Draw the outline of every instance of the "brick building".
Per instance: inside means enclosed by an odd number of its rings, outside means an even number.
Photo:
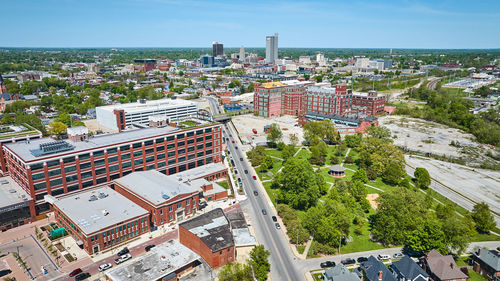
[[[337,131],[341,135],[349,135],[359,133],[364,133],[368,127],[373,126],[378,126],[378,120],[375,116],[358,117],[354,116],[354,117],[335,115],[336,114],[327,115],[329,114],[321,114],[309,112],[299,117],[299,125],[303,126],[310,121],[314,121],[329,120],[333,122]]]
[[[179,241],[186,246],[198,254],[213,268],[217,268],[225,265],[229,262],[235,261],[235,244],[231,230],[231,226],[229,221],[222,209],[218,208],[179,224]]]
[[[381,95],[378,95],[376,91],[370,91],[367,93],[354,93],[352,97],[352,112],[365,115],[374,116],[384,113],[385,100],[385,96]]]
[[[156,169],[168,175],[173,174],[208,164],[222,161],[221,125],[217,123],[207,123],[190,128],[159,127],[131,130],[116,134],[98,135],[83,141],[60,140],[56,141],[50,138],[43,138],[20,143],[11,143],[4,145],[4,153],[10,176],[36,201],[36,214],[44,213],[50,209],[43,199],[45,195],[57,196],[108,182],[126,175],[134,171],[140,171]]]
[[[472,267],[474,271],[480,274],[489,281],[496,281],[500,280],[500,251],[495,249],[489,250],[488,249],[479,247],[473,253],[471,257],[472,263]]]
[[[173,176],[168,176],[155,170],[148,170],[150,171],[135,172],[114,181],[114,187],[116,191],[143,208],[149,212],[151,221],[151,226],[153,227],[183,220],[187,217],[195,214],[198,209],[200,189],[194,186],[184,183]]]
[[[306,91],[306,96],[304,99],[302,112],[312,112],[320,114],[333,115],[331,114],[340,115],[344,115],[349,114],[351,110],[352,100],[352,95],[351,91],[347,89],[346,85],[336,85],[335,88],[329,87],[308,87]]]
[[[306,87],[314,84],[313,82],[307,81],[290,80],[281,82],[286,85],[283,96],[283,102],[284,112],[283,114],[287,115],[298,116],[302,115],[304,107],[303,106],[304,101],[306,92]]]
[[[9,125],[11,126],[4,126],[0,127],[0,174],[7,175],[8,171],[6,161],[4,155],[4,151],[3,146],[10,143],[23,142],[41,138],[42,137],[42,133],[34,128],[26,124],[21,125],[17,126]]]
[[[77,244],[90,254],[96,253],[101,251],[124,243],[128,240],[149,232],[149,215],[148,211],[137,205],[109,187],[105,186],[76,194],[64,196],[60,198],[56,198],[52,196],[47,196],[46,200],[53,205],[56,220],[75,240]]]
[[[283,94],[286,89],[286,87],[283,83],[279,82],[268,82],[258,85],[254,85],[254,113],[259,116],[270,117],[275,117],[284,114],[284,110],[282,106],[282,102]]]
[[[12,228],[26,224],[33,221],[36,213],[35,210],[34,200],[29,196],[27,192],[23,189],[10,177],[1,177],[0,182],[1,186],[0,191],[0,231],[5,231]]]

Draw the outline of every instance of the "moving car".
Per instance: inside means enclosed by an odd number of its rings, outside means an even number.
[[[240,161],[243,161],[243,159],[244,158],[240,157]]]
[[[254,175],[253,178],[255,180],[258,178]]]
[[[268,214],[267,213],[266,209],[262,209],[263,216],[264,215]]]
[[[128,253],[129,253],[129,252],[128,248],[125,248],[123,249],[117,253],[117,257],[118,255],[119,257],[124,255]]]
[[[353,264],[357,263],[355,262],[357,261],[351,258],[348,258],[341,261],[341,263],[345,265]]]
[[[335,262],[331,261],[324,261],[326,262],[322,262],[320,265],[321,268],[335,267],[336,263],[335,265]]]
[[[118,264],[122,263],[123,262],[132,258],[133,257],[129,254],[126,254],[121,256],[117,259],[115,259],[115,263]]]
[[[248,174],[248,170],[244,170],[245,174]]]
[[[358,263],[361,263],[369,260],[368,259],[367,257],[359,257],[357,260]]]
[[[112,265],[113,264],[107,263],[100,265],[98,269],[100,272],[101,272],[112,267]]]
[[[275,222],[277,222],[277,217],[276,216],[272,216],[272,220]]]
[[[232,143],[235,143],[234,139],[233,141],[232,139]]]
[[[395,253],[393,256],[393,258],[403,258],[404,255],[401,253]]]
[[[389,255],[385,255],[381,254],[377,256],[378,260],[389,260],[391,257]]]
[[[275,225],[276,229],[280,229],[280,224],[276,222]]]
[[[84,272],[86,273],[81,273],[75,276],[75,280],[79,281],[82,280],[86,279],[91,276],[90,275],[88,272]]]
[[[235,149],[238,149],[237,145],[236,147],[235,145]]]
[[[81,268],[78,268],[74,270],[69,274],[69,277],[72,277],[77,275],[83,272]]]
[[[258,196],[258,193],[255,189],[253,192],[255,196]]]
[[[148,245],[145,247],[145,251],[147,252],[151,250],[151,249],[155,247],[155,245],[151,244],[153,245]]]

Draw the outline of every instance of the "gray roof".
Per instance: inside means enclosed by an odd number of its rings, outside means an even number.
[[[237,229],[232,229],[232,233],[234,241],[235,246],[243,246],[256,245],[256,240],[250,233],[248,228],[241,228]]]
[[[149,138],[155,138],[173,132],[181,131],[181,129],[173,127],[166,126],[164,127],[156,127],[125,131],[120,133],[98,135],[90,138],[86,141],[79,141],[75,142],[68,140],[65,141],[69,143],[75,147],[72,150],[59,152],[37,157],[31,153],[32,150],[38,150],[42,144],[56,141],[49,137],[32,140],[28,142],[20,142],[5,144],[5,146],[26,162],[41,160],[46,160],[50,158],[57,158],[71,154],[85,151],[85,153],[95,150],[103,149],[105,147],[118,146],[126,142],[137,140],[143,140]]]
[[[328,281],[361,281],[359,277],[354,273],[350,272],[342,263],[338,263],[335,267],[327,269],[324,273],[323,276],[323,280]]]
[[[106,186],[75,194],[71,196],[62,197],[55,200],[54,205],[58,207],[66,216],[79,226],[84,233],[89,234],[120,223],[124,221],[138,217],[147,215],[148,211],[134,203],[109,187]],[[92,200],[91,198],[97,198],[97,200]],[[101,196],[103,194],[108,196]]]
[[[155,205],[159,205],[171,200],[175,197],[182,194],[189,194],[195,192],[200,192],[199,188],[190,185],[178,180],[175,176],[176,175],[168,176],[155,170],[144,171],[134,172],[121,178],[116,179],[115,182],[123,186],[132,192]]]
[[[217,162],[219,163],[212,163],[208,164],[198,167],[181,172],[175,174],[176,177],[180,178],[184,181],[194,180],[196,179],[203,178],[208,175],[214,173],[219,172],[225,170],[227,170],[227,167],[221,162]]]
[[[361,270],[363,270],[365,273],[368,281],[397,281],[395,277],[383,263],[375,258],[374,256],[370,256],[367,261],[363,262],[360,266]],[[379,280],[379,274],[380,270],[382,273],[382,280]]]
[[[437,251],[433,249],[426,256],[426,260],[430,271],[441,280],[462,279],[466,279],[469,277],[461,271],[459,266],[457,266],[452,256],[450,255],[444,256]]]
[[[171,240],[164,243],[160,244],[153,248],[147,253],[131,260],[125,264],[107,271],[105,276],[114,281],[139,281],[160,280],[167,276],[176,276],[176,271],[187,265],[188,265],[202,258],[200,256],[182,244],[175,240]]]
[[[228,190],[225,189],[225,188],[214,182],[210,183],[212,184],[213,188],[202,193],[204,197],[220,193]]]
[[[214,252],[227,248],[231,246],[235,245],[229,222],[222,209],[218,208],[193,218],[180,224],[179,225],[196,235]]]
[[[478,259],[482,261],[491,267],[496,271],[500,271],[500,254],[498,251],[494,250],[489,250],[485,248],[481,248],[480,250],[480,254],[478,256],[478,250],[474,251],[473,255]]]
[[[345,168],[343,166],[339,165],[334,165],[329,167],[330,171],[341,172],[345,172]]]
[[[427,273],[412,259],[409,256],[405,255],[401,260],[393,262],[391,266],[396,272],[400,274],[406,279],[415,280],[420,276],[425,278],[429,277]]]
[[[21,208],[29,205],[29,201],[32,200],[28,193],[10,177],[0,177],[0,214],[11,210]]]

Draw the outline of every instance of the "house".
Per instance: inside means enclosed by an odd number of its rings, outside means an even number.
[[[401,260],[393,262],[390,267],[392,270],[395,277],[400,281],[429,281],[429,275],[412,259],[409,256],[405,255]]]
[[[385,265],[385,264],[378,260],[374,256],[370,256],[367,261],[360,264],[360,269],[364,276],[366,281],[398,281],[394,276]]]
[[[424,263],[423,267],[429,274],[431,279],[435,281],[464,281],[468,279],[468,275],[463,272],[460,267],[457,266],[452,256],[450,255],[444,256],[440,253],[434,249],[427,253],[424,259]]]
[[[328,269],[324,272],[322,277],[323,281],[361,281],[361,279],[354,273],[349,271],[343,264],[339,263],[335,267],[331,268]]]
[[[485,248],[479,248],[474,251],[471,257],[473,264],[473,270],[485,277],[489,281],[500,281],[500,252],[496,250],[489,250]]]

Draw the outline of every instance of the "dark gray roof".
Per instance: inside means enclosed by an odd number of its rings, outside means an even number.
[[[193,218],[180,224],[179,225],[196,235],[214,252],[230,247],[235,245],[229,221],[221,208],[217,208],[206,213]]]
[[[473,254],[476,258],[482,261],[491,267],[496,271],[500,271],[500,255],[498,251],[494,250],[489,250],[485,248],[480,248],[480,252],[478,256],[478,249],[475,250]]]
[[[247,223],[244,216],[243,212],[228,212],[230,213],[226,213],[226,216],[230,222],[233,229],[246,228],[247,228]]]
[[[334,165],[329,167],[330,171],[341,172],[345,172],[345,168],[343,166],[339,165]]]
[[[430,271],[441,280],[463,279],[467,279],[469,277],[461,271],[459,266],[457,266],[452,256],[450,255],[444,256],[437,251],[433,249],[426,256],[426,261],[428,265]]]
[[[427,278],[428,274],[413,260],[408,256],[406,254],[401,260],[393,262],[391,267],[398,273],[399,273],[406,279],[415,280],[420,276]]]
[[[377,260],[374,256],[370,256],[367,261],[363,262],[360,266],[361,270],[363,270],[365,273],[368,281],[397,281],[397,280],[394,276],[389,270],[381,261]],[[382,273],[382,280],[379,280],[379,274],[380,270]]]
[[[339,263],[335,267],[327,269],[324,273],[324,279],[322,280],[329,281],[361,281],[357,274],[354,273],[349,271],[343,264]]]

